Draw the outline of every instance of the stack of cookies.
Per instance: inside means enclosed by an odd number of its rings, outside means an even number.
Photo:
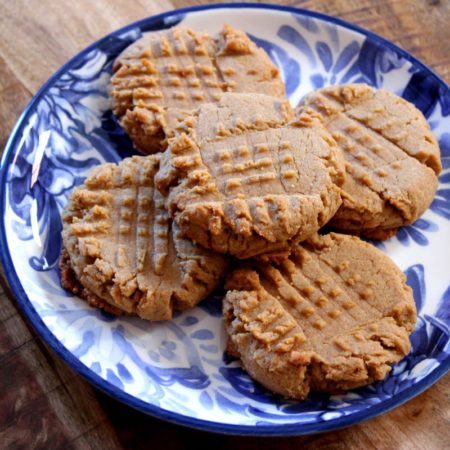
[[[437,176],[441,170],[439,147],[424,117],[414,106],[391,93],[364,85],[333,86],[310,93],[295,111],[289,106],[278,70],[266,54],[243,33],[226,25],[217,37],[179,28],[147,34],[124,51],[116,60],[110,86],[110,97],[115,115],[142,155],[97,167],[73,193],[63,216],[62,285],[94,306],[116,314],[134,314],[151,321],[171,319],[174,310],[183,310],[197,304],[223,283],[227,291],[223,305],[224,323],[230,339],[227,351],[239,358],[250,375],[269,389],[290,398],[305,399],[310,391],[334,392],[361,386],[384,378],[393,365],[410,351],[409,337],[416,321],[415,301],[402,273],[386,255],[359,238],[387,239],[400,227],[412,223],[429,207],[437,188]]]

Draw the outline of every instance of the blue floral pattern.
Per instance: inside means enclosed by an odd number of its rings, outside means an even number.
[[[398,230],[396,237],[403,245],[408,246],[412,240],[417,244],[422,246],[426,246],[430,243],[425,233],[428,232],[434,232],[438,231],[438,226],[433,222],[429,220],[422,219],[418,219],[416,222],[409,226],[403,227]]]
[[[450,90],[421,65],[380,40],[308,13],[292,14],[286,11],[247,6],[236,13],[231,8],[171,14],[147,20],[101,40],[90,50],[79,55],[51,80],[34,101],[9,144],[3,163],[3,242],[7,271],[13,283],[25,292],[18,297],[36,324],[40,320],[69,354],[82,364],[82,369],[102,386],[119,396],[126,392],[129,403],[140,400],[139,407],[167,416],[170,411],[173,420],[198,419],[197,426],[238,432],[283,433],[283,427],[295,425],[294,434],[358,421],[370,410],[409,392],[418,382],[449,362],[450,322],[450,278],[446,270],[450,238]],[[444,169],[436,198],[427,213],[413,225],[400,229],[396,237],[381,246],[404,270],[415,297],[419,316],[417,327],[411,338],[414,350],[394,368],[385,381],[340,395],[313,395],[305,402],[287,401],[272,394],[249,378],[237,361],[224,353],[226,338],[221,322],[221,291],[197,307],[175,317],[171,322],[150,324],[134,318],[117,318],[89,307],[60,288],[57,265],[60,248],[61,212],[73,187],[81,182],[92,167],[106,161],[117,161],[134,152],[131,143],[109,112],[106,90],[113,59],[120,51],[146,31],[170,27],[178,23],[215,32],[224,21],[243,29],[268,53],[281,70],[290,100],[294,105],[311,89],[335,83],[362,82],[389,89],[404,96],[424,112],[440,142]],[[212,418],[217,427],[210,426]]]
[[[439,140],[441,151],[441,157],[443,169],[443,172],[439,178],[440,184],[436,197],[431,206],[431,210],[450,221],[450,133],[444,132]]]

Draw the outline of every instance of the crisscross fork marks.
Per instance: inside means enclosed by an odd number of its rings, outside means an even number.
[[[292,154],[292,143],[288,140],[284,140],[282,130],[277,145],[278,168],[280,179],[284,189],[287,194],[295,192],[296,183],[300,177],[300,172],[293,155]]]
[[[154,213],[153,236],[153,257],[152,255],[154,271],[158,275],[162,275],[168,253],[168,242],[170,229],[169,224],[169,217],[164,205],[164,198],[158,190],[154,188],[153,193]]]
[[[117,224],[116,239],[117,244],[116,251],[116,263],[117,267],[122,268],[129,266],[131,262],[128,260],[127,251],[131,230],[131,226],[134,222],[135,210],[135,187],[124,188],[128,195],[121,196],[116,198],[118,214],[119,219]],[[122,170],[117,170],[116,181],[116,186],[121,186],[125,185],[125,180],[130,181],[124,173],[123,167]]]
[[[177,29],[178,38],[183,42],[182,46],[186,48],[187,53],[175,52],[176,61],[179,65],[178,75],[183,77],[179,78],[181,94],[190,99],[190,104],[188,109],[192,109],[203,102],[213,100],[213,93],[209,84],[218,84],[217,78],[214,73],[207,73],[206,68],[210,66],[213,58],[206,50],[205,54],[196,56],[195,43],[195,37],[189,35],[187,42],[183,38],[183,34]],[[172,97],[164,104],[167,106],[182,107],[183,96],[176,97],[176,92],[172,92]],[[168,92],[175,90],[174,86],[166,85]],[[218,85],[216,92],[221,92],[220,86]],[[164,71],[164,60],[161,67]],[[176,32],[172,30],[172,35]]]
[[[269,283],[276,286],[276,297],[284,309],[297,323],[301,324],[307,335],[312,336],[319,330],[323,330],[327,326],[326,316],[321,310],[316,308],[314,302],[310,300],[308,293],[305,286],[301,286],[297,283],[290,279],[286,272],[279,267],[268,266],[259,268]],[[269,284],[265,284],[266,289]],[[286,264],[290,263],[287,260]]]
[[[347,313],[347,311],[336,308],[336,301],[333,296],[333,293],[327,292],[323,289],[323,277],[311,279],[303,270],[300,270],[299,262],[296,257],[296,250],[288,259],[280,264],[280,271],[288,282],[301,294],[308,304],[307,317],[311,317],[310,324],[316,330],[312,330],[311,336],[315,336],[318,330],[322,330],[321,333],[326,336],[328,325],[333,321],[338,320],[342,320]]]
[[[280,193],[273,184],[278,184],[272,157],[270,149],[270,145],[265,143],[267,134],[265,131],[248,133],[225,140],[207,144],[204,152],[203,158],[219,189],[226,199],[230,199],[235,198],[238,193],[246,192],[246,196],[250,197],[253,195],[247,191],[249,186],[258,185],[257,196],[262,196],[264,191],[261,186],[267,183],[271,183],[272,187],[270,191],[274,193]],[[251,157],[257,153],[263,156],[257,160]],[[209,155],[210,151],[213,155]]]
[[[396,146],[385,140],[382,136],[367,134],[365,130],[357,124],[355,125],[356,120],[343,116],[347,124],[342,124],[342,120],[331,120],[328,124],[328,128],[336,140],[344,150],[344,156],[352,158],[368,168],[377,168],[378,165],[396,161],[407,158],[407,155]],[[379,137],[381,137],[383,146],[379,142]]]
[[[405,130],[400,135],[396,136],[390,136],[386,133],[383,133],[383,126],[389,127],[389,119],[387,119],[382,123],[380,127],[375,127],[370,125],[370,121],[360,119],[354,115],[352,115],[347,112],[346,115],[362,125],[377,135],[384,140],[387,141],[393,145],[398,149],[406,156],[412,157],[416,159],[420,162],[427,165],[427,160],[423,161],[422,160],[420,153],[416,154],[411,152],[405,147],[401,146],[402,140],[407,137]],[[405,123],[404,126],[410,125],[414,121],[420,120],[417,118]],[[432,168],[436,171],[437,169],[436,167]]]
[[[160,102],[162,107],[174,106],[183,109],[192,109],[197,102],[195,102],[188,87],[189,79],[195,75],[194,60],[187,47],[186,42],[183,38],[184,33],[178,32],[175,37],[174,30],[170,30],[167,35],[171,40],[167,39],[167,47],[157,57],[153,58],[153,62],[157,67],[161,77],[160,87],[163,93],[163,97]],[[164,36],[158,42],[154,42],[155,47],[163,42]],[[176,40],[180,41],[178,48],[174,50]],[[187,53],[179,49],[187,49]]]
[[[185,30],[171,30],[160,34],[159,40],[156,36],[149,43],[150,56],[145,49],[142,54],[137,57],[139,64],[132,64],[136,60],[124,59],[121,66],[113,77],[111,82],[116,92],[124,91],[124,96],[130,100],[126,109],[132,110],[136,107],[141,107],[153,111],[155,105],[162,107],[173,107],[188,110],[203,102],[212,98],[209,94],[209,88],[202,77],[209,78],[205,73],[197,79],[195,74],[200,75],[194,48],[190,49],[190,44],[194,44],[194,39]],[[201,57],[205,59],[205,65],[212,60],[207,51],[205,55]],[[196,87],[201,88],[203,83],[204,88],[196,91]],[[121,94],[118,94],[118,100],[121,101]],[[199,83],[198,87],[194,82]]]
[[[152,201],[154,188],[153,183],[148,180],[149,176],[145,166],[140,169],[140,178],[136,193],[137,205],[137,216],[135,233],[136,239],[136,269],[139,274],[144,272],[146,265],[146,260],[155,253],[151,242],[149,238],[149,231],[151,228],[151,222],[150,218],[154,216],[154,206]]]
[[[393,146],[404,156],[408,156],[429,167],[438,175],[441,170],[441,163],[439,157],[439,146],[429,127],[425,118],[414,105],[388,91],[382,89],[376,90],[365,84],[351,84],[325,88],[311,94],[305,99],[304,104],[311,107],[323,115],[326,122],[344,117],[358,124],[367,132],[375,136],[385,144],[388,143]]]
[[[368,134],[352,119],[346,118],[344,124],[340,121],[334,120],[329,123],[330,130],[343,149],[344,156],[347,162],[347,175],[353,179],[356,184],[373,192],[383,201],[397,210],[399,217],[397,221],[401,225],[401,220],[409,222],[416,216],[414,197],[410,198],[415,189],[415,185],[423,187],[424,176],[433,177],[431,170],[387,141],[380,143],[380,137]],[[416,179],[408,178],[408,175],[416,174]],[[399,207],[397,198],[402,199]],[[363,201],[356,195],[357,201]],[[432,178],[428,181],[432,183]]]
[[[242,332],[250,332],[259,343],[270,351],[274,351],[278,353],[282,353],[290,351],[293,347],[306,341],[306,338],[301,328],[289,312],[284,309],[280,302],[265,291],[253,292],[248,298],[240,302],[240,308],[242,312],[240,316],[240,322],[243,327]],[[254,299],[252,295],[258,296]]]
[[[195,73],[199,82],[202,87],[201,92],[199,92],[203,97],[198,96],[198,97],[194,99],[197,105],[203,102],[212,101],[217,101],[221,93],[224,89],[223,84],[219,79],[221,76],[220,72],[215,63],[215,55],[201,56],[197,57],[193,51],[192,56],[195,69]]]
[[[310,251],[303,249],[311,258],[311,263],[315,265],[324,277],[320,286],[324,290],[325,285],[328,289],[328,296],[334,289],[334,295],[333,304],[340,308],[341,313],[345,313],[353,320],[359,320],[361,316],[361,311],[372,317],[377,317],[382,315],[381,311],[371,305],[371,299],[374,286],[365,286],[357,292],[355,289],[355,284],[361,285],[361,277],[358,273],[353,271],[346,279],[342,274],[347,271],[351,261],[344,261],[337,265],[332,265],[314,251]],[[306,277],[307,269],[305,265],[302,271]],[[292,256],[296,259],[296,254]],[[348,302],[346,306],[343,305]]]
[[[296,289],[293,297],[297,296],[298,307],[293,311],[297,311],[295,318],[304,328],[309,341],[317,346],[326,341],[333,336],[336,325],[345,332],[352,329],[355,322],[361,319],[361,314],[356,313],[360,300],[349,294],[348,290],[341,283],[336,283],[336,279],[329,277],[330,272],[322,272],[322,268],[313,254],[307,263],[303,263],[305,256],[299,256],[296,252],[287,260],[279,265],[279,278],[275,281],[277,285],[283,285],[282,289],[278,289],[282,298],[292,301],[289,297],[293,295],[292,289]],[[282,283],[280,279],[282,275],[284,279]],[[328,327],[332,322],[334,327]]]

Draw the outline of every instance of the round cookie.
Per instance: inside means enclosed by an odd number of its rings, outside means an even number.
[[[235,30],[230,26],[226,25],[218,36],[214,38],[204,33],[199,33],[187,28],[177,27],[167,30],[148,33],[124,50],[115,61],[109,90],[113,111],[137,148],[146,154],[165,149],[165,137],[170,136],[178,124],[178,120],[187,116],[202,103],[216,101],[221,93],[226,91],[247,92],[259,92],[283,98],[285,94],[284,85],[278,70],[263,49],[257,47],[244,32]]]
[[[374,247],[356,237],[331,233],[324,236],[316,236],[296,247],[289,258],[279,263],[266,264],[251,260],[230,275],[226,284],[227,292],[223,306],[225,325],[233,352],[240,356],[243,366],[253,378],[274,392],[290,398],[305,399],[310,391],[333,392],[355,388],[384,378],[391,369],[391,365],[402,359],[410,350],[409,336],[415,325],[416,311],[411,289],[405,283],[405,276],[389,258]]]
[[[192,240],[218,252],[231,254],[239,258],[245,258],[266,253],[287,251],[292,244],[307,238],[325,224],[335,213],[341,202],[339,184],[343,183],[344,169],[342,156],[334,141],[318,121],[309,117],[302,117],[291,123],[292,111],[287,101],[260,94],[234,94],[223,94],[218,103],[202,105],[185,123],[185,130],[169,141],[168,150],[162,155],[161,168],[156,177],[156,185],[168,198],[167,202],[170,215]]]
[[[343,204],[330,222],[331,227],[375,239],[386,239],[396,232],[398,227],[410,224],[417,220],[429,206],[435,194],[438,182],[437,176],[441,170],[440,153],[438,144],[421,112],[415,106],[401,98],[383,89],[376,90],[365,84],[351,84],[327,87],[310,93],[303,101],[299,109],[302,114],[309,112],[317,115],[342,149],[346,163],[346,181],[343,186]]]
[[[61,266],[63,272],[62,281],[69,290],[80,294],[95,306],[105,308],[114,313],[122,312],[137,315],[146,320],[163,320],[170,319],[174,310],[183,310],[193,306],[207,296],[221,281],[227,267],[227,259],[197,245],[186,239],[177,226],[172,224],[164,207],[164,200],[154,185],[154,176],[159,167],[160,157],[155,156],[127,158],[118,164],[109,163],[96,167],[86,179],[84,184],[73,191],[63,216],[63,243],[67,254],[63,254]]]

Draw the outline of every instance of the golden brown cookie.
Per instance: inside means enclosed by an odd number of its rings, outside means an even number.
[[[189,237],[207,248],[245,258],[265,253],[285,251],[294,243],[307,238],[327,222],[334,214],[341,202],[339,184],[343,182],[344,172],[342,156],[334,141],[318,121],[306,116],[291,123],[292,111],[287,101],[259,94],[223,94],[218,103],[202,105],[193,116],[185,121],[185,130],[169,141],[169,145],[161,160],[161,168],[156,177],[157,186],[164,194],[168,194],[168,208],[171,216]]]
[[[329,87],[312,92],[303,101],[298,113],[303,113],[314,110],[342,149],[346,163],[346,181],[343,187],[343,204],[330,222],[330,226],[374,239],[386,239],[393,235],[398,227],[410,224],[419,218],[431,203],[437,188],[437,175],[441,171],[440,152],[438,144],[421,112],[410,103],[384,89],[376,90],[365,84],[351,84]]]
[[[136,147],[145,153],[154,153],[165,148],[165,137],[170,136],[178,124],[178,120],[187,116],[202,103],[217,101],[221,93],[226,91],[245,92],[259,92],[282,98],[285,94],[284,85],[278,70],[263,49],[257,47],[245,33],[226,25],[218,36],[214,38],[204,33],[199,33],[187,28],[177,27],[167,30],[148,33],[123,51],[115,61],[109,90],[113,110],[125,130],[130,136]]]
[[[374,247],[356,237],[331,233],[324,236],[316,236],[296,247],[288,259],[282,262],[267,264],[249,261],[230,275],[226,285],[227,291],[223,307],[225,323],[233,351],[240,356],[243,366],[253,378],[274,392],[290,398],[305,399],[310,391],[332,392],[359,387],[384,378],[391,369],[391,365],[402,359],[410,350],[409,335],[415,326],[416,312],[411,289],[405,283],[405,276],[389,258]]]
[[[128,314],[135,314],[147,320],[161,320],[170,319],[174,310],[183,310],[193,306],[207,296],[221,281],[227,266],[226,258],[192,243],[186,239],[177,226],[172,224],[164,207],[163,198],[154,185],[154,176],[159,166],[160,156],[126,158],[118,164],[104,164],[95,168],[82,185],[74,190],[63,216],[63,243],[69,257],[63,255],[61,267],[63,271],[62,281],[69,290],[76,290],[94,306],[107,308],[112,312],[122,311]],[[70,269],[75,273],[77,279],[84,289],[78,288]]]

